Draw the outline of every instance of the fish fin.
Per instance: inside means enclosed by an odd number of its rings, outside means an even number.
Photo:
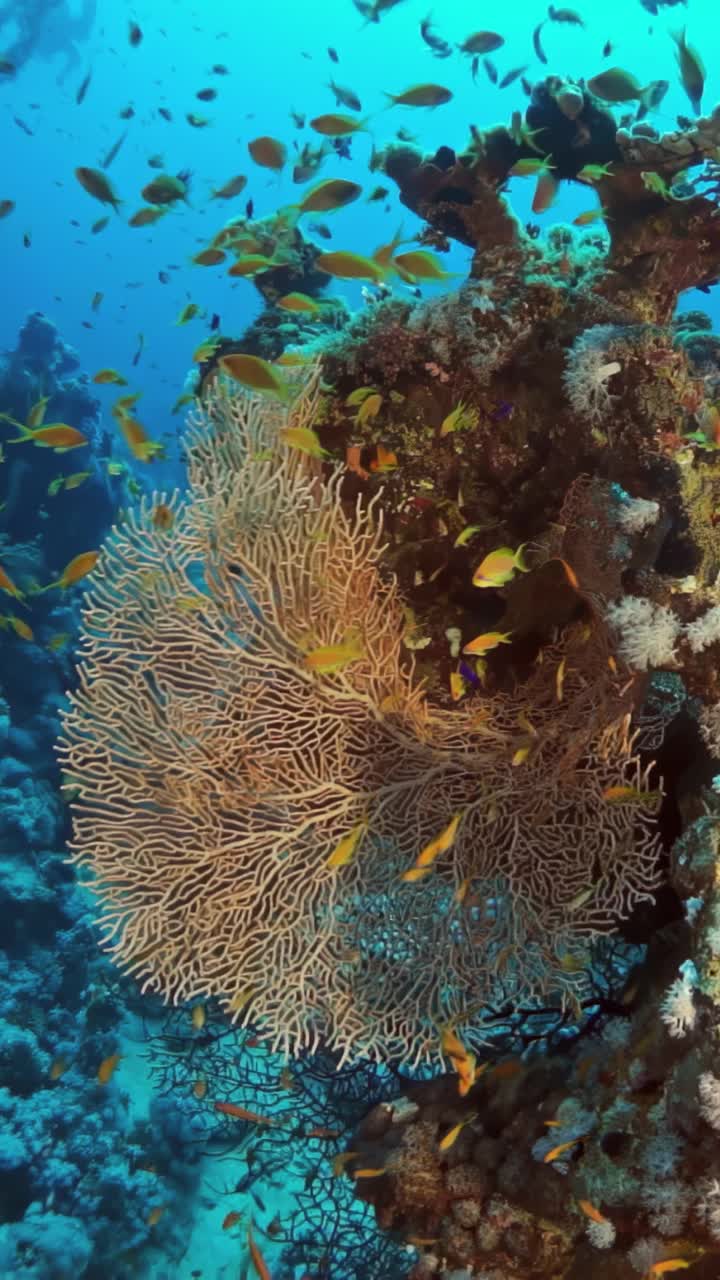
[[[515,566],[519,571],[524,573],[530,571],[530,567],[526,562],[523,553],[528,544],[524,543],[520,545],[515,553]]]
[[[17,443],[23,443],[33,439],[34,435],[33,431],[24,424],[11,419],[10,421],[21,430],[22,433],[19,437],[15,437],[5,442],[8,444]]]

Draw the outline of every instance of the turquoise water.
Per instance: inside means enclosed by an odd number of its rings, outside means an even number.
[[[131,5],[104,0],[30,4],[0,6],[0,99],[3,141],[0,198],[15,205],[1,221],[0,412],[23,418],[68,367],[67,405],[82,403],[95,455],[92,480],[54,495],[47,487],[85,464],[6,442],[0,490],[0,564],[31,593],[107,533],[120,510],[145,494],[186,484],[180,440],[185,410],[172,413],[193,369],[193,351],[215,331],[235,340],[262,314],[262,299],[252,283],[191,262],[229,218],[242,216],[251,200],[255,220],[295,203],[317,179],[345,178],[389,193],[316,218],[333,233],[317,247],[369,255],[401,226],[407,238],[419,233],[423,222],[400,204],[393,182],[369,168],[372,153],[407,129],[424,152],[465,147],[470,127],[504,123],[528,104],[519,78],[503,90],[456,47],[483,23],[503,34],[504,46],[488,56],[500,79],[518,67],[531,84],[548,74],[588,79],[611,65],[626,68],[643,84],[667,78],[670,88],[651,120],[661,132],[692,111],[678,78],[672,32],[684,24],[708,65],[703,109],[709,113],[718,92],[715,0],[691,0],[653,15],[637,0],[605,4],[576,0],[585,26],[549,21],[545,5],[524,0],[502,7],[447,0],[433,6],[433,31],[453,46],[452,56],[436,59],[420,35],[429,0],[406,0],[367,24],[351,0],[201,4],[170,0]],[[251,1229],[274,1280],[402,1280],[415,1256],[377,1232],[371,1211],[355,1203],[347,1180],[333,1177],[330,1165],[368,1108],[394,1092],[392,1070],[363,1063],[336,1076],[330,1055],[291,1061],[266,1052],[250,1030],[234,1031],[213,1004],[167,1012],[155,996],[144,996],[97,951],[92,901],[64,860],[70,827],[53,753],[65,691],[73,682],[81,593],[40,597],[27,611],[4,598],[0,680],[3,746],[2,909],[6,914],[1,991],[0,1104],[9,1126],[0,1139],[0,1274],[51,1280],[78,1277],[228,1280],[261,1273],[248,1252]],[[329,79],[360,97],[366,129],[351,138],[349,158],[330,154],[311,183],[292,183],[296,147],[320,142],[308,121],[337,109]],[[120,440],[110,410],[118,390],[88,380],[108,366],[121,372],[129,393],[142,393],[137,415],[166,456],[145,468]],[[507,196],[518,218],[545,231],[594,207],[591,188],[564,183],[551,209],[532,214],[533,180],[513,178]],[[188,196],[151,228],[129,227],[144,185],[159,173],[189,172]],[[435,110],[387,105],[387,96],[427,80],[445,86],[453,98]],[[209,1081],[223,1084],[223,1096],[262,1118],[237,1128],[204,1105]],[[253,163],[247,143],[269,134],[289,149],[280,175]],[[88,195],[74,176],[78,166],[102,170],[118,196],[118,211]],[[373,304],[373,289],[353,281],[331,280],[327,289],[356,313]],[[13,356],[28,314],[41,312],[55,329],[55,344],[34,339]],[[395,296],[433,298],[455,286],[392,281]],[[686,292],[678,306],[718,318],[716,293]],[[471,250],[455,242],[441,260],[460,279],[470,269]],[[248,182],[234,200],[211,199],[211,191],[242,173]],[[546,67],[533,49],[533,32],[540,23]],[[28,641],[11,621],[18,617],[36,633]],[[198,312],[186,325],[176,320],[191,302]],[[121,138],[118,154],[106,168],[101,162]],[[202,128],[188,123],[188,112],[204,118]]]

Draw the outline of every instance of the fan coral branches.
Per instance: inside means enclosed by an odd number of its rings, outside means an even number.
[[[303,387],[290,410],[214,388],[189,437],[191,489],[169,532],[155,527],[149,501],[109,539],[85,616],[85,655],[60,748],[68,784],[76,788],[74,858],[94,871],[106,946],[148,987],[175,1001],[214,994],[237,1016],[263,1022],[275,1047],[296,1052],[324,1040],[344,1058],[357,1053],[419,1062],[436,1052],[438,1020],[473,1016],[489,998],[576,1000],[586,978],[561,962],[571,946],[609,930],[657,885],[657,846],[646,772],[632,755],[626,706],[609,670],[607,630],[601,618],[567,627],[515,692],[490,694],[446,710],[430,705],[401,641],[405,622],[397,583],[379,569],[382,529],[373,500],[348,512],[341,496],[342,468],[322,480],[307,455],[284,442],[302,441],[317,411],[317,378]],[[405,872],[450,823],[455,832],[425,875],[408,879]],[[609,804],[608,789],[624,784],[634,787],[634,805]],[[532,746],[512,765],[526,737],[532,723]],[[562,698],[556,673],[563,662]]]

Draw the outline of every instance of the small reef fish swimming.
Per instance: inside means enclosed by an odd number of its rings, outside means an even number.
[[[431,83],[424,83],[410,87],[398,94],[385,94],[390,100],[390,106],[404,106],[434,108],[450,101],[453,97],[452,91],[443,86]]]
[[[101,170],[82,166],[75,169],[75,175],[79,183],[87,193],[102,203],[108,203],[112,205],[116,212],[119,212],[120,201],[109,181]]]
[[[516,571],[529,572],[528,567],[525,563],[522,555],[525,544],[523,544],[514,551],[510,548],[502,547],[488,554],[474,572],[473,579],[473,586],[488,588],[492,587],[496,588],[503,586],[511,581]]]

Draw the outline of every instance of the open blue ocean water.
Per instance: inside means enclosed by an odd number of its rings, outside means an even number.
[[[124,589],[122,561],[153,594],[187,485],[187,419],[220,352],[252,352],[239,384],[260,394],[289,370],[270,363],[286,352],[341,343],[344,328],[392,302],[422,307],[465,286],[475,251],[459,237],[417,240],[428,223],[404,203],[383,165],[387,147],[405,145],[428,157],[461,152],[496,124],[520,133],[534,86],[554,75],[557,89],[597,80],[604,109],[633,126],[641,103],[658,135],[684,128],[677,117],[696,117],[677,57],[682,33],[706,63],[702,113],[720,101],[716,0],[574,0],[572,7],[514,0],[503,6],[475,0],[216,0],[0,0],[0,1277],[48,1280],[421,1280],[430,1276],[500,1280],[501,1263],[460,1263],[427,1202],[427,1227],[354,1193],[385,1170],[351,1163],[351,1140],[369,1111],[377,1125],[406,1087],[457,1070],[462,1050],[408,1048],[407,1055],[358,1039],[356,1055],[319,1031],[283,1053],[282,1030],[246,1013],[256,989],[235,990],[230,1013],[193,967],[193,948],[209,947],[213,851],[184,886],[189,978],[145,982],[144,961],[157,945],[172,861],[154,865],[155,835],[137,853],[155,890],[132,955],[140,980],[112,960],[139,890],[122,869],[122,852],[132,844],[134,771],[141,769],[148,736],[123,734],[108,701],[104,737],[81,725],[62,730],[81,657],[90,655],[94,681],[115,670],[123,644],[128,677],[145,662],[142,607],[103,642],[103,627]],[[242,826],[225,804],[236,759],[223,729],[203,740],[197,726],[213,661],[199,654],[197,627],[206,588],[189,570],[185,591],[167,598],[158,626],[189,689],[198,674],[196,703],[187,710],[188,759],[171,761],[172,736],[162,740],[139,813],[160,812],[152,791],[160,759],[175,787],[178,861],[192,845],[189,765],[216,749],[218,849]],[[597,1173],[575,1216],[613,1220],[623,1251],[604,1263],[507,1259],[504,1280],[579,1276],[661,1275],[658,1264],[679,1259],[710,1280],[720,1265],[682,1183],[672,1232],[626,1211]],[[508,175],[501,192],[528,238],[569,246],[584,224],[604,253],[605,222],[593,181],[558,181],[543,208],[536,184],[554,170],[543,146],[531,146],[526,174]],[[68,861],[68,848],[93,843],[82,815],[97,823],[98,860],[117,857],[109,924],[101,927],[91,868]],[[355,639],[338,633],[304,635],[307,664],[336,674]],[[676,314],[704,312],[708,335],[720,319],[714,280],[679,291]],[[294,756],[279,716],[272,748],[287,759],[288,796],[322,737]],[[515,1003],[502,1050],[519,1063],[533,1036]],[[634,1104],[617,1075],[616,1133],[639,1143]],[[314,1008],[313,933],[297,945],[311,957],[288,998]],[[82,622],[83,601],[111,537],[113,567]],[[686,1154],[697,1136],[689,1121],[677,1143],[689,1162],[672,1175],[688,1183],[704,1174]],[[373,255],[392,240],[409,256],[404,270],[382,271]],[[299,208],[307,194],[331,179],[360,190]],[[276,962],[271,930],[290,931],[280,890],[263,963]],[[579,1112],[559,1133],[568,1146],[586,1139]],[[625,979],[648,941],[626,935]],[[140,509],[156,560],[143,561],[135,512]],[[661,1241],[635,1264],[626,1260],[638,1237]],[[304,236],[302,266],[285,251],[296,226]],[[431,1100],[440,1134],[452,1131],[453,1115]],[[318,900],[311,908],[319,939],[331,909]],[[526,721],[515,752],[532,751],[536,729]],[[243,721],[241,743],[249,757],[260,729]],[[281,288],[262,292],[263,272],[275,269],[286,282]],[[513,404],[509,392],[494,408],[499,431]],[[447,980],[445,1034],[451,1037],[455,1004]],[[163,708],[164,667],[147,676]],[[388,389],[365,384],[353,411]],[[597,377],[610,378],[622,362],[610,351]],[[295,442],[305,458],[321,445],[313,433]],[[601,76],[613,67],[625,78],[602,94]],[[318,278],[316,254],[344,256]],[[494,1195],[522,1198],[509,1173]],[[236,500],[251,522],[252,482]],[[270,842],[284,794],[265,815]],[[83,811],[83,769],[97,786]],[[272,751],[252,764],[259,787]],[[573,912],[591,890],[573,882]],[[218,938],[233,927],[218,905]],[[440,1008],[429,1011],[429,1035],[440,1029]],[[380,910],[366,885],[362,912]],[[365,839],[360,812],[347,837]],[[439,819],[446,853],[456,835]],[[487,1155],[501,1137],[486,1123]],[[340,970],[349,957],[340,947],[331,960]],[[458,1232],[477,1226],[456,1213]],[[648,1083],[647,1106],[662,1105]],[[539,1125],[561,1125],[545,1110]],[[172,572],[183,574],[181,546]]]

